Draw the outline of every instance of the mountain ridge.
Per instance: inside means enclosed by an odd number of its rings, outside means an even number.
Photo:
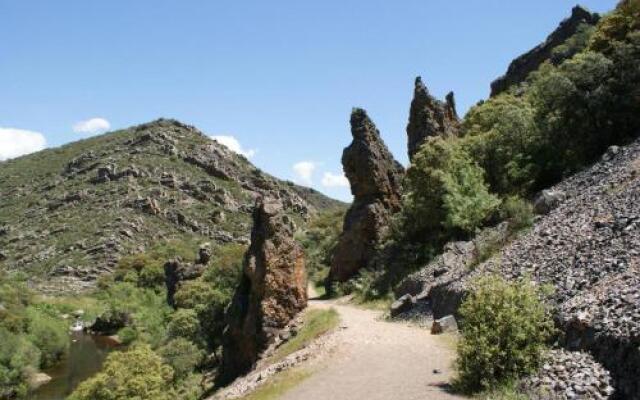
[[[342,206],[341,202],[329,198],[312,189],[277,179],[252,165],[246,157],[235,153],[195,128],[174,120],[160,119],[151,122],[97,136],[0,163],[0,249],[0,263],[10,270],[19,270],[36,277],[33,284],[42,291],[70,290],[75,291],[93,287],[97,278],[112,271],[121,256],[138,252],[163,241],[212,242],[215,246],[231,242],[247,244],[250,227],[250,213],[256,197],[267,195],[283,200],[288,214],[300,223],[319,210]]]

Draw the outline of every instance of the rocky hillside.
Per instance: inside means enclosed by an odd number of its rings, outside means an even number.
[[[506,73],[491,84],[491,96],[495,96],[525,81],[529,74],[537,70],[544,62],[548,61],[557,64],[573,56],[586,45],[586,39],[581,38],[579,34],[596,25],[600,18],[598,14],[592,13],[580,6],[576,6],[572,10],[571,16],[561,22],[557,28],[547,37],[545,41],[512,61]]]
[[[99,276],[111,272],[121,256],[142,251],[161,242],[171,240],[193,244],[208,242],[223,244],[228,242],[249,243],[251,211],[256,197],[267,194],[280,200],[291,217],[301,222],[316,211],[342,205],[312,190],[279,180],[257,169],[245,158],[232,152],[194,128],[172,120],[158,120],[153,122],[0,163],[0,267],[24,272],[33,278],[35,286],[44,291],[75,290],[92,287]]]
[[[512,279],[529,277],[541,284],[550,284],[554,289],[552,299],[558,325],[564,333],[564,346],[570,349],[588,351],[612,373],[617,391],[621,398],[640,399],[640,387],[637,377],[640,364],[640,140],[624,148],[611,147],[599,162],[550,189],[546,194],[551,206],[558,205],[539,219],[531,230],[504,247],[489,260],[479,265],[474,264],[478,241],[457,243],[447,246],[445,253],[425,268],[407,279],[399,286],[398,295],[411,294],[421,310],[431,312],[437,317],[455,312],[477,276],[495,274]]]

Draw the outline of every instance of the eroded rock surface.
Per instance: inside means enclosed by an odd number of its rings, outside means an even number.
[[[553,49],[564,43],[577,32],[582,24],[595,25],[600,18],[598,14],[592,13],[580,6],[575,6],[570,17],[562,21],[556,30],[550,34],[544,42],[524,54],[513,60],[504,76],[500,77],[491,84],[491,97],[495,96],[505,91],[514,85],[524,82],[528,75],[539,68],[546,61],[550,61],[558,63],[573,56],[571,53],[553,56]]]
[[[366,267],[376,254],[376,247],[385,236],[391,215],[400,209],[401,197],[401,181],[404,171],[403,167],[396,161],[382,140],[379,132],[364,110],[355,108],[351,116],[351,129],[353,141],[343,152],[342,161],[345,174],[349,181],[354,200],[345,217],[343,232],[335,251],[328,281],[345,281],[355,275],[359,269]]]
[[[555,311],[556,322],[565,335],[564,346],[569,349],[588,352],[611,373],[617,394],[625,399],[640,399],[640,382],[637,378],[640,370],[640,139],[628,146],[621,148],[614,154],[609,154],[602,161],[549,189],[565,193],[565,200],[540,218],[530,231],[502,248],[495,256],[471,270],[454,275],[429,278],[435,266],[430,266],[420,273],[429,280],[422,286],[430,291],[422,299],[430,303],[433,314],[451,313],[450,306],[459,302],[469,290],[474,279],[482,275],[497,274],[511,280],[526,278],[555,288],[550,302]]]
[[[409,122],[407,127],[408,143],[408,155],[411,160],[428,137],[437,136],[447,137],[452,136],[457,136],[460,124],[455,106],[454,94],[451,91],[446,97],[446,101],[444,102],[438,100],[430,94],[421,77],[417,77],[415,81],[414,96],[411,105],[409,118]]]
[[[278,334],[307,304],[307,284],[303,251],[293,238],[295,227],[292,221],[284,212],[282,204],[274,199],[258,199],[253,216],[253,227],[250,247],[245,255],[242,277],[226,316],[227,324],[223,338],[223,364],[220,382],[228,382],[250,370],[261,354],[276,338]]]

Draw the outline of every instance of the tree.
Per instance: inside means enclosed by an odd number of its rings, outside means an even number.
[[[175,398],[174,388],[171,384],[174,374],[172,368],[164,363],[162,358],[151,350],[148,345],[137,345],[124,352],[117,351],[110,354],[107,358],[100,372],[80,385],[68,399],[73,400],[171,400]]]
[[[414,158],[412,165],[408,170],[406,183],[408,191],[403,209],[405,225],[411,236],[437,237],[448,236],[458,232],[469,233],[482,224],[499,205],[499,200],[489,192],[481,169],[462,148],[458,142],[437,137],[429,139],[421,148]]]

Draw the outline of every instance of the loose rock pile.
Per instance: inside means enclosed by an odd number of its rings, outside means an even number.
[[[545,400],[550,399],[558,400],[565,399],[581,399],[585,400],[596,399],[608,399],[613,395],[614,390],[609,372],[607,371],[589,355],[581,352],[569,352],[562,350],[552,350],[547,355],[547,360],[537,374],[526,379],[521,385],[523,390],[533,399]]]
[[[626,147],[608,151],[603,160],[553,187],[551,191],[564,193],[566,198],[546,215],[539,219],[532,230],[506,246],[494,257],[470,270],[465,269],[465,257],[439,277],[435,276],[443,262],[439,258],[416,275],[423,277],[421,298],[430,304],[433,315],[440,316],[453,313],[476,277],[489,274],[497,274],[508,279],[530,278],[539,283],[553,285],[554,291],[551,300],[558,324],[566,334],[565,345],[570,349],[588,351],[612,373],[617,391],[625,398],[634,399],[640,398],[640,300],[640,140]]]

